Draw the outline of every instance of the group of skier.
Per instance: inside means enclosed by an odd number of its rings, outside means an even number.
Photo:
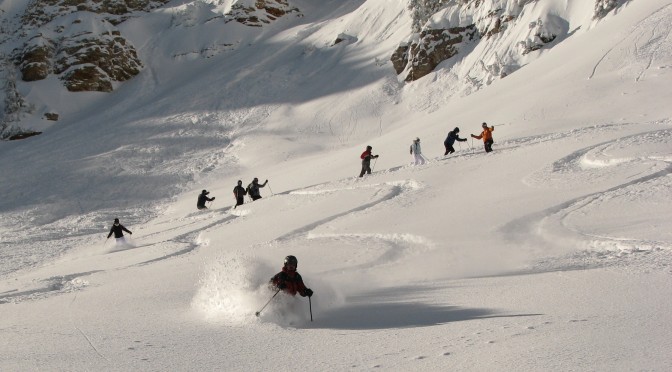
[[[267,180],[262,184],[260,184],[258,179],[256,176],[251,183],[245,189],[242,185],[242,180],[238,180],[237,185],[234,187],[233,192],[234,197],[236,200],[236,206],[235,204],[234,209],[238,206],[244,204],[244,196],[248,194],[253,201],[257,200],[261,198],[260,191],[259,189],[265,187],[269,181]]]
[[[298,262],[297,258],[293,255],[285,256],[284,264],[280,272],[273,276],[269,282],[269,287],[277,292],[282,291],[287,294],[293,296],[297,294],[303,297],[312,297],[313,291],[305,286],[301,275],[297,272]],[[113,224],[107,237],[108,240],[113,233],[118,244],[125,244],[124,231],[132,235],[132,232],[122,225],[117,217],[115,218]],[[242,181],[238,181],[238,186],[245,191],[242,187]],[[207,191],[204,189],[202,195],[207,195]],[[214,199],[214,197],[209,199]]]
[[[471,137],[477,139],[482,139],[484,143],[484,148],[486,152],[492,152],[493,139],[492,134],[494,130],[494,126],[489,126],[484,122],[482,125],[482,131],[479,135],[471,134]],[[445,152],[444,156],[455,152],[454,145],[455,141],[462,142],[468,141],[466,138],[460,138],[459,135],[460,130],[458,126],[451,130],[444,141]],[[414,139],[410,147],[410,153],[413,157],[412,165],[422,165],[426,163],[426,159],[422,153],[420,141],[420,137]],[[372,155],[372,146],[367,146],[365,151],[361,154],[360,158],[362,159],[362,168],[359,177],[363,177],[366,174],[371,174],[371,167],[370,165],[371,159],[377,159],[380,155]]]
[[[294,256],[290,255],[285,258],[283,268],[279,273],[272,277],[269,284],[272,289],[278,292],[282,291],[292,296],[298,294],[304,297],[312,297],[313,291],[304,285],[301,275],[296,271],[299,260]],[[484,143],[485,152],[491,152],[493,143],[492,132],[495,126],[489,126],[483,122],[481,134],[477,135],[471,134],[471,138],[482,139]],[[359,177],[363,177],[366,174],[371,174],[371,160],[380,157],[372,153],[372,146],[367,146],[365,151],[360,156],[362,163],[362,167]],[[459,137],[459,128],[455,127],[448,135],[444,142],[446,150],[444,156],[455,152],[453,146],[456,141],[464,142],[468,139]],[[420,139],[416,138],[413,142],[410,148],[410,154],[414,156],[414,164],[420,165],[425,163],[425,159],[421,152]],[[242,187],[242,182],[238,180],[238,186],[234,190],[234,194],[238,201],[238,205],[242,204],[242,198],[236,193],[236,189],[245,191]]]
[[[282,291],[291,296],[298,294],[303,297],[312,297],[313,291],[306,287],[301,276],[297,271],[298,261],[294,255],[285,256],[284,264],[280,272],[273,276],[269,282],[269,286],[278,293]],[[256,176],[251,183],[245,189],[241,179],[233,189],[233,194],[236,201],[234,208],[244,203],[244,196],[248,194],[253,201],[261,198],[259,189],[267,186],[268,180],[261,184]],[[482,132],[478,135],[471,134],[472,138],[483,140],[485,152],[492,152],[494,126],[489,126],[484,122],[482,126]],[[444,141],[445,151],[444,156],[456,152],[453,146],[456,141],[464,143],[468,139],[459,137],[460,127],[455,127],[448,135]],[[362,177],[366,174],[371,174],[371,160],[380,157],[372,153],[372,146],[367,146],[365,151],[360,156],[362,163],[362,167],[359,177]],[[426,160],[422,154],[420,143],[420,138],[415,138],[410,147],[410,154],[414,156],[413,164],[418,165],[425,164]],[[116,217],[107,238],[114,234],[118,242],[124,243],[123,232],[133,233],[120,224],[119,219]],[[216,197],[208,197],[209,192],[203,189],[197,200],[197,209],[207,209],[206,202],[214,201]]]
[[[494,126],[489,126],[484,122],[482,125],[482,130],[481,134],[477,135],[471,134],[471,137],[477,139],[483,139],[484,143],[484,147],[486,152],[492,152],[492,144],[494,143],[492,133],[494,130]],[[452,131],[449,132],[444,142],[445,151],[444,156],[456,152],[453,146],[456,141],[461,142],[465,142],[468,140],[465,138],[460,138],[459,135],[460,130],[459,127],[455,127]]]
[[[246,189],[243,185],[242,180],[238,180],[237,184],[232,191],[236,202],[234,209],[238,206],[244,204],[244,196],[248,194],[253,201],[262,198],[259,189],[265,187],[269,181],[267,180],[262,184],[260,184],[258,179],[256,176]],[[197,201],[197,209],[201,210],[203,209],[207,209],[206,202],[210,202],[215,200],[215,197],[208,197],[209,193],[207,190],[202,190],[201,194],[199,194]]]

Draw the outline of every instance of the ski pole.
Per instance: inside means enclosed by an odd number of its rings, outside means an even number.
[[[256,316],[259,317],[261,312],[265,309],[265,308],[277,295],[280,291],[280,289],[278,289],[278,290],[268,301],[260,310],[255,313]]]
[[[375,167],[377,160],[377,156],[374,160],[374,163],[372,169],[371,167],[372,171],[373,173],[373,169],[375,169]]]
[[[270,184],[268,184],[269,190],[271,193],[273,197],[274,195],[274,194],[270,186]]]
[[[313,320],[312,311],[312,307],[311,298],[309,295],[309,305],[310,317],[312,323]]]

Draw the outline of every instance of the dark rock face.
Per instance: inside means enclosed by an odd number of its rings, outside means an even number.
[[[147,11],[162,5],[169,0],[33,0],[22,17],[23,32],[27,34],[36,33],[20,49],[14,52],[14,60],[22,74],[21,79],[25,81],[35,81],[45,79],[51,74],[59,75],[70,91],[112,91],[112,81],[125,81],[138,74],[143,67],[134,48],[120,33],[114,25],[123,22],[134,11]],[[57,24],[59,17],[82,11],[82,16],[70,23]],[[93,80],[87,82],[87,77]]]
[[[447,29],[427,30],[421,32],[419,41],[410,45],[407,54],[402,49],[398,49],[393,56],[393,64],[397,71],[405,69],[400,67],[406,57],[410,63],[410,68],[405,80],[412,81],[419,79],[433,71],[441,62],[450,58],[458,54],[460,44],[467,41],[471,41],[476,39],[480,36],[474,24],[464,27],[455,27]],[[404,68],[408,64],[403,64]]]
[[[63,42],[59,53],[56,57],[54,68],[55,73],[60,74],[69,69],[72,77],[72,70],[78,70],[80,65],[88,72],[77,74],[80,78],[87,75],[94,77],[97,83],[100,79],[106,80],[121,81],[128,80],[140,72],[142,65],[134,48],[122,37],[113,33],[108,33],[101,35],[81,35]],[[95,65],[100,71],[93,74],[90,70],[88,65]],[[67,84],[69,91],[72,84]],[[105,76],[98,76],[100,72]],[[95,83],[91,86],[100,86]],[[67,77],[63,78],[68,81]]]
[[[596,0],[595,10],[593,18],[598,19],[604,18],[607,14],[616,8],[622,3],[626,1],[622,0],[620,1],[618,0]]]
[[[49,39],[40,34],[24,45],[23,50],[19,53],[18,64],[24,81],[33,81],[45,79],[50,73],[61,75],[67,71],[66,75],[60,76],[70,91],[112,91],[112,81],[126,81],[139,73],[143,67],[133,46],[124,39],[117,30],[112,30],[97,34],[90,32],[80,32],[54,40]],[[85,81],[86,77],[92,78],[90,82]],[[96,67],[95,72],[90,66]]]
[[[287,0],[250,0],[234,4],[229,14],[234,20],[245,25],[255,27],[260,27],[289,13],[299,13],[298,8],[291,6]]]
[[[54,43],[41,35],[39,35],[28,42],[24,48],[20,60],[19,68],[22,74],[22,80],[27,81],[35,81],[45,79],[51,71],[52,67],[52,59],[54,55],[55,49]]]
[[[409,58],[408,55],[409,50],[409,46],[404,44],[399,46],[392,55],[391,60],[394,68],[397,74],[401,74],[404,70],[408,63]]]
[[[54,121],[58,121],[59,117],[59,114],[55,113],[48,113],[50,112],[46,113],[45,112],[44,116],[46,120]]]
[[[168,2],[168,0],[37,0],[32,3],[27,11],[22,18],[23,24],[32,26],[39,27],[61,16],[76,12],[84,11],[104,15],[109,22],[116,25],[124,21],[131,12],[138,11],[147,11],[159,7]]]
[[[14,134],[7,138],[9,140],[19,140],[24,139],[41,134],[43,132],[31,131],[25,131],[27,132],[23,132],[15,134]]]
[[[107,74],[97,66],[91,65],[86,65],[82,66],[79,66],[65,73],[61,78],[64,82],[67,89],[72,92],[92,91],[109,92],[113,90],[112,84]]]

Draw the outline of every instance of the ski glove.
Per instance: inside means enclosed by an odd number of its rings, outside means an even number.
[[[306,289],[305,291],[305,295],[309,297],[311,297],[313,295],[313,291],[310,289]]]

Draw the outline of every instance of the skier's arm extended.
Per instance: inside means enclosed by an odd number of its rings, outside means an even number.
[[[311,297],[313,293],[312,289],[307,288],[303,282],[302,277],[297,273],[298,278],[297,279],[297,292],[303,297],[307,297],[305,296]]]

